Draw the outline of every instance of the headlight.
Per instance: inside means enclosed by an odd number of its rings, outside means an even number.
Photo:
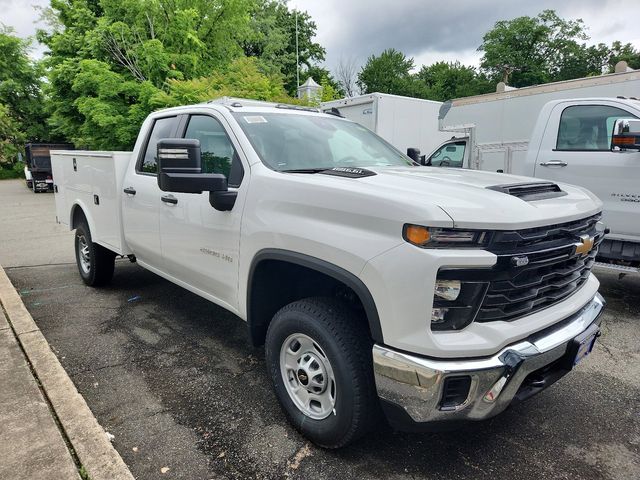
[[[408,242],[422,248],[451,248],[480,247],[487,244],[490,236],[489,232],[478,230],[465,230],[442,228],[435,228],[409,224],[405,224],[403,230],[403,238]]]
[[[456,280],[440,278],[436,280],[434,291],[434,300],[431,312],[431,329],[436,331],[453,330],[459,330],[467,326],[474,320],[488,286],[487,282],[467,282]],[[454,274],[455,270],[450,272],[442,271],[438,276]]]
[[[460,293],[461,289],[461,282],[458,280],[437,280],[435,286],[435,290],[434,292],[435,296],[448,301],[453,301],[457,299]]]

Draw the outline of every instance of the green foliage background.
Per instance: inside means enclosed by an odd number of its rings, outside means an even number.
[[[50,48],[50,53],[45,61],[49,79],[48,90],[51,132],[68,139],[78,146],[100,149],[131,149],[142,121],[154,109],[187,103],[193,103],[227,95],[265,100],[290,101],[295,89],[295,16],[282,1],[248,0],[51,0],[51,30],[39,32],[39,40]],[[299,48],[303,75],[308,75],[310,69],[319,69],[315,63],[324,60],[325,50],[312,40],[317,27],[306,13],[300,13],[298,17],[300,35]],[[329,71],[320,69],[323,76],[330,79]]]
[[[283,0],[50,0],[50,6],[40,12],[48,27],[37,32],[37,40],[49,49],[40,62],[29,58],[30,42],[17,37],[9,27],[0,29],[0,176],[16,175],[22,170],[16,162],[27,141],[70,141],[78,147],[93,149],[132,149],[142,120],[155,109],[184,104],[197,103],[224,95],[291,103],[297,86],[295,41],[296,15]],[[640,68],[640,52],[628,43],[588,45],[587,29],[581,20],[565,20],[549,9],[536,16],[497,22],[485,35],[478,49],[483,55],[479,69],[454,62],[439,62],[416,69],[413,59],[392,48],[369,57],[356,77],[361,93],[381,92],[443,101],[449,99],[494,91],[497,80],[519,87],[610,72],[617,61],[626,60],[632,68]],[[307,13],[298,11],[300,82],[311,76],[323,86],[322,102],[343,97],[345,78],[338,83],[322,65],[326,50],[314,40],[317,26]]]

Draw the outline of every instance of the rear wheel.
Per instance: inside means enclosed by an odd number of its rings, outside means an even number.
[[[86,285],[93,286],[100,286],[108,284],[113,276],[115,261],[115,253],[97,244],[92,242],[91,234],[86,221],[82,221],[77,227],[75,237],[75,250],[77,266],[81,277]]]
[[[329,298],[311,298],[294,302],[281,309],[274,317],[268,329],[266,341],[266,354],[267,364],[277,398],[294,427],[315,443],[326,448],[338,448],[346,445],[362,436],[373,427],[378,416],[379,408],[372,368],[371,353],[371,342],[358,314],[339,301]]]

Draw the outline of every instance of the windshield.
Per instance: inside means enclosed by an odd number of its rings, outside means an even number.
[[[305,170],[319,170],[343,167],[406,166],[414,164],[411,160],[364,127],[338,118],[282,113],[248,113],[241,112],[233,114],[263,162],[270,168],[278,171]]]
[[[34,156],[32,162],[33,166],[37,168],[44,169],[50,169],[51,167],[51,160],[50,156]]]

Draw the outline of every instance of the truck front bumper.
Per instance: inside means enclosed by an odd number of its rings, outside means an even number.
[[[508,346],[491,357],[467,359],[436,359],[411,355],[376,344],[373,348],[374,371],[377,390],[387,417],[392,425],[405,429],[433,428],[436,424],[449,423],[462,420],[481,420],[489,418],[505,410],[511,403],[523,400],[547,387],[571,370],[576,360],[588,352],[599,333],[600,315],[605,303],[601,295],[597,294],[581,310],[560,322],[523,340]]]

